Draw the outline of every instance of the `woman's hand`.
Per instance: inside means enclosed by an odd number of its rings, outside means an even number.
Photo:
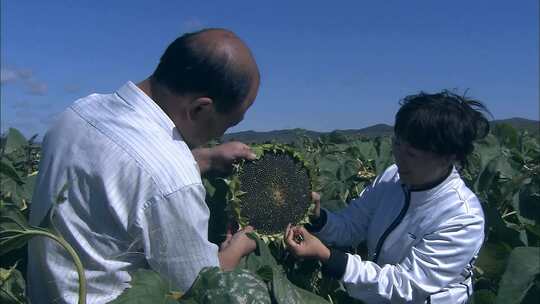
[[[330,250],[317,238],[308,232],[304,227],[300,226],[292,226],[289,224],[286,229],[284,238],[288,249],[293,254],[298,257],[316,259],[323,261],[327,261],[330,256]]]
[[[252,160],[256,158],[256,156],[246,144],[236,141],[232,141],[210,148],[199,148],[192,150],[192,153],[199,166],[202,175],[207,174],[210,172],[214,172],[218,174],[226,174],[231,172],[232,165],[235,161],[243,159]]]

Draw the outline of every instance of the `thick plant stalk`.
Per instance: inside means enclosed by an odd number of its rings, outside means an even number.
[[[87,292],[86,279],[83,266],[81,261],[79,257],[73,248],[66,240],[51,233],[46,231],[34,229],[29,229],[25,230],[6,230],[3,232],[10,233],[16,233],[21,235],[34,236],[41,236],[46,237],[52,239],[62,246],[70,255],[75,265],[78,276],[79,290],[78,294],[79,296],[78,304],[86,304],[86,298]]]

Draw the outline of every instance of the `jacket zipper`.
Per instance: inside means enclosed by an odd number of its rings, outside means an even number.
[[[373,262],[377,263],[379,256],[381,250],[384,243],[384,242],[390,233],[400,224],[409,208],[410,202],[410,191],[406,189],[406,188],[403,184],[402,188],[404,192],[405,196],[405,203],[399,214],[392,223],[385,231],[380,238],[377,244],[373,260]]]

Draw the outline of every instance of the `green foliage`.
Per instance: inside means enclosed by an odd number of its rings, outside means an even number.
[[[55,232],[45,228],[30,226],[22,215],[19,210],[11,206],[2,206],[0,209],[0,256],[4,256],[10,252],[22,248],[32,238],[37,236],[52,239],[60,245],[67,251],[74,262],[79,279],[79,299],[78,303],[82,304],[86,303],[86,280],[82,263],[76,252],[62,237],[55,234]]]
[[[6,137],[5,144],[3,141],[3,146],[1,147],[2,153],[3,154],[10,154],[14,152],[27,145],[28,144],[26,138],[16,129],[10,128]]]
[[[204,178],[203,183],[206,189],[206,202],[210,211],[209,228],[208,236],[210,241],[216,244],[221,244],[225,239],[228,225],[234,221],[230,214],[229,210],[226,203],[225,198],[229,190],[228,186],[222,178]]]
[[[3,257],[2,263],[4,267],[4,258],[9,262],[13,261],[14,256],[18,261],[20,256],[23,261],[21,264],[26,264],[25,246],[30,239],[37,236],[52,239],[65,249],[74,261],[79,278],[79,303],[86,304],[86,281],[83,266],[75,250],[60,236],[53,231],[43,227],[33,227],[27,223],[27,207],[30,202],[36,175],[36,163],[39,159],[39,153],[33,145],[33,137],[29,142],[16,130],[10,129],[5,139],[1,140],[0,169],[1,185],[0,192],[0,257]],[[5,295],[17,303],[23,303],[15,301],[17,294],[24,290],[24,281],[21,274],[16,268],[17,262],[15,262],[8,272],[2,272],[0,294]]]
[[[496,294],[492,291],[484,289],[482,289],[474,292],[473,297],[473,304],[492,304],[494,303],[496,298]]]
[[[491,279],[492,281],[497,282],[502,276],[505,270],[507,261],[511,251],[511,247],[507,246],[500,242],[487,242],[482,248],[480,252],[478,260],[476,264],[477,269],[480,269],[482,273],[482,277]]]
[[[134,304],[159,303],[168,304],[179,303],[175,300],[181,295],[169,291],[169,285],[161,278],[159,274],[151,270],[144,269],[140,269],[132,274],[132,279],[130,283],[131,287],[127,288],[119,297],[108,303],[113,304]]]
[[[327,301],[312,293],[298,287],[290,282],[286,275],[284,270],[280,264],[276,261],[269,248],[261,239],[256,238],[257,244],[257,250],[253,253],[244,258],[239,267],[246,269],[259,274],[263,273],[275,304],[300,304],[304,303],[308,304],[328,303]]]
[[[15,129],[9,129],[8,133],[2,138],[0,148],[0,266],[0,303],[24,303],[25,282],[20,270],[24,273],[26,261],[26,243],[30,237],[19,232],[29,227],[27,223],[27,207],[30,202],[34,185],[35,175],[32,170],[39,160],[38,152],[32,147],[32,143],[26,140],[22,134]]]
[[[540,275],[540,248],[536,247],[518,247],[513,249],[508,262],[507,268],[502,278],[496,301],[496,304],[517,304],[521,303],[531,289],[538,288],[535,283],[536,277]]]
[[[494,127],[491,134],[475,144],[475,151],[468,160],[469,166],[459,170],[467,185],[480,197],[486,218],[486,240],[475,266],[473,303],[536,303],[540,295],[540,142],[538,134],[532,135],[503,125]],[[179,293],[170,290],[170,286],[154,272],[141,270],[134,273],[130,288],[112,303],[205,303],[216,297],[232,304],[245,290],[231,291],[230,287],[248,285],[254,287],[245,295],[258,303],[298,303],[326,303],[325,299],[331,299],[332,303],[361,303],[349,297],[342,283],[322,277],[319,263],[307,260],[300,261],[288,255],[280,242],[265,243],[258,239],[258,250],[242,260],[241,266],[232,272],[223,272],[216,268],[209,268],[202,272],[190,290],[181,298]],[[39,149],[31,140],[27,141],[18,131],[11,129],[1,141],[0,152],[0,255],[2,262],[0,272],[0,303],[24,303],[24,271],[19,272],[26,263],[24,255],[19,254],[33,233],[61,239],[46,229],[29,226],[26,220],[39,158]],[[391,138],[387,137],[364,139],[336,133],[314,140],[305,137],[303,142],[296,142],[297,156],[313,167],[313,189],[322,193],[323,207],[333,210],[342,209],[363,190],[367,183],[393,163]],[[223,179],[205,180],[208,205],[211,211],[209,239],[217,244],[223,241],[227,225],[232,220],[227,214],[226,198],[230,185]],[[361,252],[362,248],[348,248],[353,252]],[[224,283],[228,288],[215,288]]]
[[[6,206],[0,209],[0,256],[5,255],[11,251],[18,249],[25,245],[32,236],[31,234],[26,234],[25,232],[31,229],[26,219],[18,209],[11,206]]]
[[[346,144],[340,143],[329,142],[321,140],[313,142],[306,142],[304,150],[306,159],[311,159],[314,164],[318,166],[319,175],[317,181],[323,202],[333,200],[349,201],[353,198],[358,196],[363,189],[366,182],[370,182],[375,177],[376,167],[381,164],[386,163],[389,156],[380,154],[376,144],[367,140],[357,139]]]
[[[14,205],[20,209],[25,210],[31,198],[34,185],[36,172],[40,157],[39,152],[39,148],[30,141],[27,141],[21,133],[15,129],[9,129],[8,133],[0,146],[0,203]]]
[[[537,281],[536,277],[540,274],[538,267],[540,256],[538,249],[540,245],[540,181],[539,172],[540,152],[538,136],[531,136],[523,132],[519,133],[507,124],[494,127],[493,134],[476,144],[475,151],[469,160],[470,166],[461,173],[469,185],[482,201],[487,222],[486,229],[487,239],[482,249],[476,265],[475,290],[475,303],[492,303],[496,298],[496,303],[526,303],[534,293],[538,293]],[[521,268],[526,265],[527,271]]]
[[[17,263],[9,269],[0,268],[0,302],[5,304],[18,303],[25,303],[25,282],[23,277],[21,273],[16,269]]]

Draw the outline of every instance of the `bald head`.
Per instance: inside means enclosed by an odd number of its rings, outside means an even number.
[[[162,57],[158,66],[152,77],[154,81],[166,87],[174,93],[180,95],[197,94],[211,97],[215,102],[216,109],[221,112],[229,112],[241,103],[248,95],[254,86],[258,86],[259,80],[259,71],[251,52],[241,39],[231,32],[223,29],[208,29],[183,35],[169,45]]]
[[[227,30],[221,29],[207,29],[198,32],[186,35],[186,42],[191,49],[203,56],[226,62],[232,66],[256,73],[258,73],[256,64],[250,51],[243,41],[233,33]]]

